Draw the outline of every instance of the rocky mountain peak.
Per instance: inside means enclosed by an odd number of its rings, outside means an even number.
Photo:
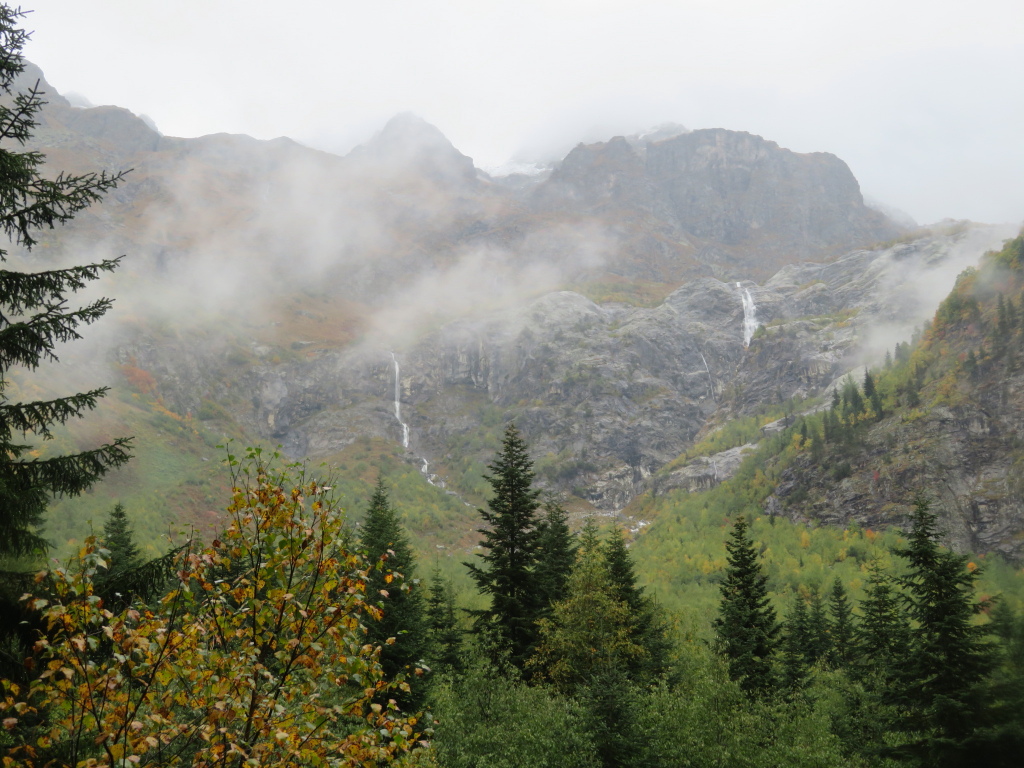
[[[353,150],[348,157],[353,160],[377,166],[386,173],[390,170],[397,171],[415,170],[437,181],[473,181],[477,174],[472,159],[459,152],[444,134],[436,127],[413,113],[401,113],[392,118],[371,140]]]
[[[858,183],[847,165],[834,155],[823,153],[801,154],[779,147],[776,143],[748,133],[718,129],[702,129],[648,145],[645,171],[669,206],[678,224],[687,232],[731,246],[763,239],[765,249],[806,255],[846,249],[856,244],[888,239],[896,235],[899,228],[880,213],[865,207]]]

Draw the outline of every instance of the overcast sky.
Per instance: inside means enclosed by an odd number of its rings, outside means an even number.
[[[189,136],[228,131],[266,138],[286,135],[314,146],[341,152],[369,136],[396,112],[413,111],[437,126],[480,167],[492,168],[514,158],[533,159],[562,153],[580,140],[593,141],[671,121],[693,128],[720,127],[756,133],[798,152],[830,151],[848,162],[867,196],[905,211],[923,224],[946,217],[1018,222],[1024,219],[1024,7],[1022,0],[678,0],[519,0],[499,3],[486,0],[277,0],[38,0],[25,25],[35,33],[25,52],[60,92],[77,92],[96,104],[115,104],[152,118],[166,135]]]

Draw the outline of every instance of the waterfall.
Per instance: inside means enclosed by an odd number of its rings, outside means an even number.
[[[743,323],[744,347],[749,347],[750,342],[759,324],[756,318],[756,306],[748,289],[743,288],[740,282],[736,282],[736,286],[741,292],[744,318]]]
[[[391,352],[395,375],[394,396],[394,406],[395,416],[402,428],[403,432],[403,436],[402,440],[403,448],[409,448],[409,427],[406,423],[402,421],[400,399],[401,394],[400,377],[400,369],[399,364],[394,353]]]
[[[410,430],[408,424],[401,420],[401,398],[400,367],[395,355],[392,351],[391,354],[395,374],[394,397],[393,401],[395,417],[402,428],[402,442],[403,448],[408,449],[410,440]],[[430,485],[443,489],[445,485],[436,474],[429,473],[429,462],[422,457],[418,457],[421,463],[420,470]]]
[[[419,458],[422,463],[421,470],[420,470],[430,485],[443,489],[446,487],[444,482],[435,474],[429,473],[429,464],[427,460],[421,457]]]
[[[714,393],[714,384],[712,375],[709,368],[706,360],[701,351],[699,351],[701,358],[707,372],[710,384],[710,392],[713,402],[717,404]]]

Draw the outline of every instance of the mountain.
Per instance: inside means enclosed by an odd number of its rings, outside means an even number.
[[[999,552],[1018,562],[1024,557],[1024,504],[1021,500],[1023,457],[1020,445],[1024,427],[1024,374],[1018,361],[1024,340],[1024,235],[1007,242],[1002,251],[987,254],[979,269],[967,269],[924,330],[915,349],[905,351],[893,372],[885,371],[893,391],[885,392],[893,407],[881,417],[861,426],[848,444],[817,457],[806,455],[781,474],[779,486],[766,504],[770,511],[798,521],[813,520],[843,526],[853,523],[876,528],[892,523],[917,492],[929,495],[940,510],[947,538],[961,551]]]
[[[367,143],[341,158],[279,138],[271,142],[224,134],[193,139],[165,138],[139,117],[116,107],[79,108],[54,95],[35,143],[55,168],[134,168],[124,186],[30,256],[41,261],[74,258],[85,247],[129,254],[112,284],[122,314],[88,364],[112,363],[112,378],[135,398],[181,421],[281,446],[288,457],[338,461],[361,445],[388,445],[438,491],[479,503],[482,474],[506,420],[515,419],[535,454],[540,481],[578,513],[635,514],[647,497],[710,488],[728,478],[749,450],[732,443],[716,454],[689,452],[740,424],[769,422],[819,407],[845,375],[871,364],[930,317],[958,274],[1014,233],[1011,229],[952,222],[909,233],[866,205],[849,167],[831,154],[796,154],[758,136],[733,131],[676,129],[576,147],[549,173],[505,183],[480,171],[434,127],[411,115],[397,116]],[[1024,528],[1019,509],[1007,505],[995,516],[978,515],[977,536],[956,538],[959,545],[1018,552],[1004,543]],[[833,502],[815,507],[788,503],[783,485],[771,502],[797,518],[841,521],[835,510],[853,497],[833,494],[824,469],[813,486]],[[965,504],[978,485],[964,482],[952,492],[950,504]],[[879,511],[871,522],[899,521],[900,508]],[[465,543],[467,531],[451,525],[444,541]],[[894,440],[913,442],[905,429]]]

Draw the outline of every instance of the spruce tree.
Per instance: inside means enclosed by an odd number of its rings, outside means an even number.
[[[94,580],[95,592],[104,599],[104,607],[116,613],[127,606],[141,589],[148,595],[151,590],[150,584],[158,588],[163,581],[158,574],[149,573],[149,568],[142,574],[137,573],[143,563],[123,504],[117,503],[109,513],[104,525],[102,539],[104,548],[108,550],[107,568],[97,574]],[[139,583],[138,575],[148,578],[145,582]]]
[[[585,529],[567,584],[565,596],[553,605],[550,615],[539,622],[539,644],[527,664],[537,678],[550,682],[558,692],[581,703],[588,715],[591,737],[603,766],[614,768],[638,764],[636,745],[638,720],[630,682],[630,673],[648,653],[634,641],[633,611],[621,595],[610,569],[606,551],[597,538],[593,525]]]
[[[426,603],[426,621],[428,629],[428,647],[427,656],[433,672],[459,672],[463,669],[462,646],[462,633],[459,627],[456,614],[454,590],[451,581],[443,578],[439,568],[435,568],[431,577],[429,594]]]
[[[747,535],[748,526],[744,517],[740,515],[735,522],[730,540],[726,543],[728,567],[721,588],[722,595],[718,617],[714,623],[717,635],[717,649],[727,659],[730,675],[750,697],[761,697],[770,694],[774,687],[773,660],[780,628],[767,594],[767,578],[761,571],[752,540]]]
[[[807,605],[802,595],[797,595],[794,601],[794,605],[782,628],[782,638],[780,646],[782,655],[782,687],[791,695],[799,694],[807,687],[809,664],[806,652],[809,632]]]
[[[831,651],[831,637],[829,633],[829,623],[825,603],[816,588],[811,594],[809,601],[805,654],[808,664],[811,665],[827,658]]]
[[[881,419],[884,415],[881,394],[877,388],[875,380],[870,371],[865,368],[864,389],[864,396],[868,402],[877,419]]]
[[[903,668],[902,685],[896,702],[908,712],[900,725],[913,736],[907,750],[925,764],[933,766],[965,765],[978,757],[979,730],[988,717],[984,684],[995,663],[994,649],[986,641],[986,628],[974,623],[974,617],[987,606],[975,597],[975,584],[980,572],[966,568],[966,558],[942,549],[937,542],[937,522],[928,500],[920,496],[915,501],[908,544],[895,552],[907,560],[909,573],[903,580],[912,628],[909,654]]]
[[[857,656],[856,628],[851,603],[839,577],[834,580],[828,599],[828,632],[830,641],[827,659],[830,666],[837,669],[847,669],[853,664]]]
[[[534,471],[525,443],[513,423],[508,425],[501,449],[489,468],[493,474],[484,477],[494,490],[487,509],[478,510],[488,527],[478,530],[484,536],[481,545],[485,551],[475,563],[465,563],[478,589],[490,602],[490,607],[472,611],[476,631],[483,636],[496,654],[503,655],[521,671],[537,640],[536,622],[543,608],[543,597],[536,571],[540,533],[538,517],[540,491],[533,488]]]
[[[855,671],[857,677],[873,688],[890,688],[906,660],[908,649],[910,628],[902,604],[901,595],[893,588],[890,578],[876,564],[871,571],[865,589],[865,597],[860,603],[861,618],[856,630],[856,639],[860,652],[860,662]]]
[[[27,441],[30,435],[45,441],[53,436],[52,429],[95,408],[108,389],[100,388],[59,398],[29,402],[12,402],[7,395],[12,368],[37,369],[42,362],[58,360],[54,351],[59,344],[80,338],[78,328],[96,321],[108,311],[112,301],[102,298],[75,309],[67,305],[68,297],[117,266],[118,258],[81,266],[33,272],[0,268],[0,558],[44,552],[47,546],[38,529],[51,496],[76,496],[89,488],[108,471],[129,461],[129,440],[125,438],[80,453],[44,458],[34,458],[35,446]],[[0,4],[0,95],[7,97],[0,102],[0,227],[10,243],[30,251],[40,231],[65,223],[118,184],[123,174],[90,173],[82,175],[60,173],[54,178],[43,178],[44,155],[22,149],[31,138],[44,102],[38,83],[24,92],[15,93],[15,79],[25,70],[21,52],[28,34],[18,27],[24,13]],[[0,248],[0,262],[8,262],[8,250]]]
[[[415,557],[394,508],[391,504],[383,478],[379,478],[360,531],[360,542],[370,565],[366,582],[367,600],[376,601],[382,610],[380,621],[368,621],[367,634],[369,642],[381,647],[380,661],[386,677],[391,678],[403,673],[408,676],[419,664],[424,654],[427,630],[422,589],[415,577]],[[405,697],[405,704],[416,704],[420,699],[415,694]]]
[[[645,651],[628,670],[634,681],[648,683],[662,676],[668,670],[671,645],[664,622],[653,600],[644,594],[644,588],[638,585],[633,560],[626,545],[622,528],[615,527],[608,536],[602,548],[615,597],[629,607],[631,640]]]
[[[556,502],[549,502],[544,505],[545,514],[539,525],[536,576],[545,610],[549,609],[553,603],[564,598],[566,583],[575,560],[576,546],[567,521],[567,512]]]
[[[109,552],[108,572],[112,573],[131,569],[137,567],[141,562],[140,553],[134,539],[134,534],[129,523],[126,510],[123,504],[118,502],[110,512],[104,524],[103,535],[104,546]]]

